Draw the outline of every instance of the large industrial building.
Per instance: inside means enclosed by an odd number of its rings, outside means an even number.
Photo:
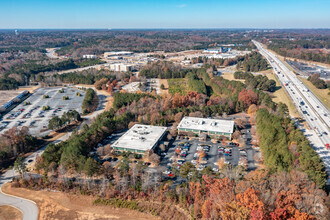
[[[131,55],[135,53],[128,51],[113,51],[111,52],[105,52],[104,54],[104,58],[109,58],[115,56]]]
[[[118,64],[110,64],[109,66],[110,70],[112,70],[118,72],[124,72],[131,71],[132,69],[132,65],[129,65],[121,63],[116,63]]]
[[[83,58],[88,59],[95,59],[98,57],[96,55],[90,54],[87,54],[83,55]]]
[[[141,154],[149,150],[155,149],[155,148],[163,138],[165,135],[167,131],[167,127],[155,126],[136,124],[130,129],[114,143],[113,142],[112,146],[115,151],[128,151],[136,153]]]
[[[187,134],[188,132],[192,132],[197,135],[206,134],[212,137],[216,137],[217,138],[221,136],[224,136],[231,140],[232,133],[234,132],[234,121],[230,120],[210,119],[206,118],[188,117],[184,117],[179,124],[177,128],[178,128],[178,133],[181,134]]]

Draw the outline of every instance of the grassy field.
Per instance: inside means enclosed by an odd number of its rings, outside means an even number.
[[[270,79],[272,79],[276,81],[276,86],[280,88],[273,93],[272,92],[273,97],[273,101],[277,103],[281,102],[286,104],[288,107],[290,116],[293,117],[300,117],[300,115],[294,105],[291,99],[287,93],[286,92],[284,88],[282,88],[280,83],[276,76],[273,74],[267,74],[266,76]]]
[[[235,79],[234,77],[234,73],[225,72],[220,76],[224,78],[224,79],[238,81],[243,82],[246,80],[240,79]]]
[[[188,84],[187,79],[183,78],[180,78],[176,79],[168,79],[168,90],[170,94],[174,95],[175,93],[179,93],[183,95],[185,95],[187,93],[188,89]]]
[[[163,84],[164,85],[164,89],[159,89],[161,90],[161,94],[166,95],[168,94],[169,90],[168,80],[166,79],[159,79],[159,82],[161,86]]]
[[[330,108],[330,95],[327,94],[330,92],[329,89],[319,89],[314,86],[311,82],[304,78],[300,77],[300,79],[307,87],[313,93],[329,108]]]

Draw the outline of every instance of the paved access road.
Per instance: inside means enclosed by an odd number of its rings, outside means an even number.
[[[18,209],[22,212],[23,220],[36,220],[38,217],[38,208],[36,204],[32,201],[17,197],[5,194],[1,191],[1,189],[2,185],[12,180],[12,178],[17,175],[14,171],[14,170],[10,170],[3,174],[0,178],[0,206],[3,205],[9,205],[14,207]]]
[[[298,110],[301,115],[306,121],[310,129],[302,129],[305,135],[310,142],[312,147],[313,147],[323,161],[325,165],[327,171],[328,177],[327,184],[330,184],[330,151],[326,148],[326,144],[330,143],[329,133],[330,119],[330,113],[328,109],[302,82],[277,56],[268,50],[263,47],[263,45],[256,41],[252,41],[256,46],[261,54],[266,58],[274,70],[278,78],[285,89],[291,98],[295,106]]]

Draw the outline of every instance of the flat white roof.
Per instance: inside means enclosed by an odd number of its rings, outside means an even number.
[[[112,147],[123,148],[138,150],[142,150],[144,151],[152,149],[154,146],[159,140],[167,130],[167,127],[155,126],[136,124],[130,129],[113,144],[112,143]]]
[[[188,117],[184,117],[181,121],[178,126],[178,128],[185,129],[190,129],[207,131],[222,132],[229,133],[233,133],[234,127],[234,121],[230,120],[210,119],[206,118]]]

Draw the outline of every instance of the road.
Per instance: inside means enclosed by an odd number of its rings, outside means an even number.
[[[23,220],[36,220],[38,216],[38,208],[36,204],[32,201],[21,198],[8,195],[4,194],[1,190],[2,185],[6,183],[11,181],[18,174],[12,169],[10,169],[0,177],[0,205],[9,205],[15,207],[21,211],[23,216]],[[85,119],[85,123],[90,124],[92,121],[92,119],[100,114],[104,111],[106,102],[106,96],[101,94],[102,93],[97,92],[99,97],[99,103],[96,111],[89,115],[82,117]],[[24,162],[29,165],[35,162],[36,157],[41,155],[44,151],[48,145],[46,145],[26,158],[25,158]],[[57,144],[63,141],[66,141],[71,136],[72,132],[69,132],[52,142],[53,144]],[[78,129],[82,127],[80,125]]]
[[[330,120],[329,115],[330,113],[328,108],[309,90],[297,76],[293,71],[292,71],[273,53],[264,48],[263,45],[256,41],[253,41],[259,51],[267,60],[274,70],[278,78],[292,100],[295,106],[298,110],[302,117],[307,123],[309,129],[302,129],[305,135],[310,142],[311,145],[315,150],[323,161],[325,165],[326,169],[328,175],[327,184],[330,185],[330,151],[326,148],[326,144],[330,144],[329,133]]]
[[[78,72],[92,68],[100,69],[101,68],[107,66],[105,65],[109,65],[106,63],[104,64],[100,64],[89,66],[78,68],[66,70],[56,72],[56,74],[60,74],[59,75],[72,72]]]
[[[47,53],[46,54],[49,58],[56,59],[61,58],[54,52],[57,52],[55,51],[61,48],[48,48],[46,49]]]

